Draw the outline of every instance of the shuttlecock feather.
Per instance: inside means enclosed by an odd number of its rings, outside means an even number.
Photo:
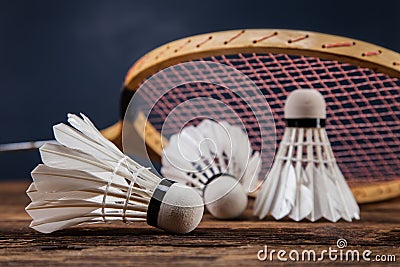
[[[285,105],[286,128],[272,167],[256,198],[254,213],[262,220],[267,214],[271,214],[276,220],[288,216],[297,222],[305,218],[314,221],[323,218],[335,222],[342,218],[347,221],[354,219],[359,219],[359,208],[337,164],[324,127],[326,118],[325,103],[322,95],[318,91],[299,89],[290,94]]]
[[[203,211],[202,199],[196,191],[189,187],[160,178],[124,154],[112,143],[103,137],[88,118],[82,114],[82,120],[79,116],[68,114],[68,120],[74,128],[63,124],[54,125],[54,134],[59,144],[46,144],[39,148],[43,163],[32,171],[33,182],[26,192],[32,201],[25,209],[33,220],[30,226],[40,232],[48,233],[82,223],[94,223],[120,220],[125,222],[144,221],[151,225],[171,232],[182,233],[190,232],[199,224]]]
[[[258,152],[253,152],[247,135],[240,127],[231,125],[225,122],[219,123],[206,119],[196,126],[188,126],[184,128],[177,134],[171,136],[168,146],[164,150],[162,154],[162,167],[161,171],[164,177],[170,178],[196,188],[203,197],[205,203],[207,208],[214,217],[224,219],[234,218],[240,215],[245,209],[247,205],[247,194],[256,187],[261,164],[261,160]]]

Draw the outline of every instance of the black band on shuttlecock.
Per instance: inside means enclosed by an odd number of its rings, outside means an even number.
[[[147,217],[147,224],[151,226],[157,227],[158,225],[158,216],[162,202],[166,193],[175,182],[167,179],[163,179],[157,186],[150,200],[150,202],[148,206]]]
[[[203,193],[204,192],[207,186],[214,180],[222,176],[224,176],[231,177],[231,178],[236,180],[236,179],[233,175],[221,173],[217,174],[208,179],[203,189]]]
[[[305,118],[303,119],[286,119],[286,126],[289,127],[309,128],[321,128],[325,127],[325,119],[317,118]]]

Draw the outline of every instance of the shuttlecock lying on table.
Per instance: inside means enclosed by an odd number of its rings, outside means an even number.
[[[203,197],[205,205],[209,211],[214,217],[222,219],[229,219],[237,217],[246,209],[247,203],[247,193],[252,189],[252,182],[257,183],[261,164],[260,156],[258,152],[253,152],[247,135],[240,127],[230,125],[226,122],[218,123],[214,121],[206,119],[201,122],[198,126],[190,126],[183,128],[181,132],[171,137],[168,145],[164,150],[162,154],[162,167],[161,171],[163,176],[186,184],[195,187]]]
[[[201,220],[204,209],[202,199],[194,189],[169,180],[160,178],[125,155],[113,144],[102,136],[88,118],[82,115],[83,119],[75,115],[68,114],[68,121],[74,128],[62,124],[54,125],[54,132],[56,139],[60,144],[45,144],[39,149],[44,165],[39,165],[32,173],[33,182],[26,192],[32,201],[25,209],[33,220],[30,226],[39,232],[48,233],[82,223],[89,223],[108,222],[118,220],[126,222],[145,221],[150,225],[175,233],[186,233],[195,229]]]
[[[291,93],[286,100],[285,109],[286,128],[273,165],[267,178],[257,196],[253,212],[261,219],[270,213],[276,220],[287,216],[296,221],[306,218],[313,221],[323,218],[335,222],[342,218],[347,221],[354,219],[359,219],[359,208],[337,164],[331,148],[325,128],[326,111],[324,98],[318,91],[310,89],[300,89]]]

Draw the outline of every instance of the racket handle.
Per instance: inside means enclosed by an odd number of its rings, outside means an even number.
[[[56,143],[56,141],[54,140],[45,140],[43,141],[32,141],[15,143],[1,144],[0,145],[0,153],[3,153],[17,151],[34,150],[40,148],[43,144],[48,143]]]

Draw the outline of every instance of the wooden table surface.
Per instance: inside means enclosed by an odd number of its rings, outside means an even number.
[[[400,261],[400,198],[389,201],[361,206],[361,220],[351,223],[341,221],[337,223],[322,221],[314,223],[306,222],[294,222],[289,220],[277,221],[270,219],[259,221],[253,217],[251,211],[252,201],[250,201],[249,208],[241,218],[233,221],[219,221],[206,214],[197,230],[187,235],[171,235],[142,223],[127,225],[123,224],[80,226],[50,234],[43,234],[36,232],[28,227],[30,219],[23,209],[29,201],[24,192],[29,184],[20,182],[8,183],[2,182],[0,186],[0,266],[27,266],[34,265],[41,266],[80,265],[117,266],[121,265],[134,266],[173,266],[180,265],[184,266],[253,265],[261,265],[284,264],[276,258],[276,252],[272,261],[259,262],[256,255],[266,244],[269,250],[286,250],[286,259],[291,250],[297,250],[301,254],[303,250],[314,250],[318,253],[330,247],[339,250],[336,243],[339,238],[347,239],[347,247],[341,251],[357,250],[361,253],[368,249],[372,251],[371,260],[377,255],[395,255],[398,265]],[[316,263],[329,265],[340,264],[354,264],[358,262],[330,261],[326,254],[323,261]],[[383,266],[394,266],[397,262],[384,262]],[[307,261],[289,262],[298,265],[304,265]],[[378,263],[360,260],[359,264]]]

